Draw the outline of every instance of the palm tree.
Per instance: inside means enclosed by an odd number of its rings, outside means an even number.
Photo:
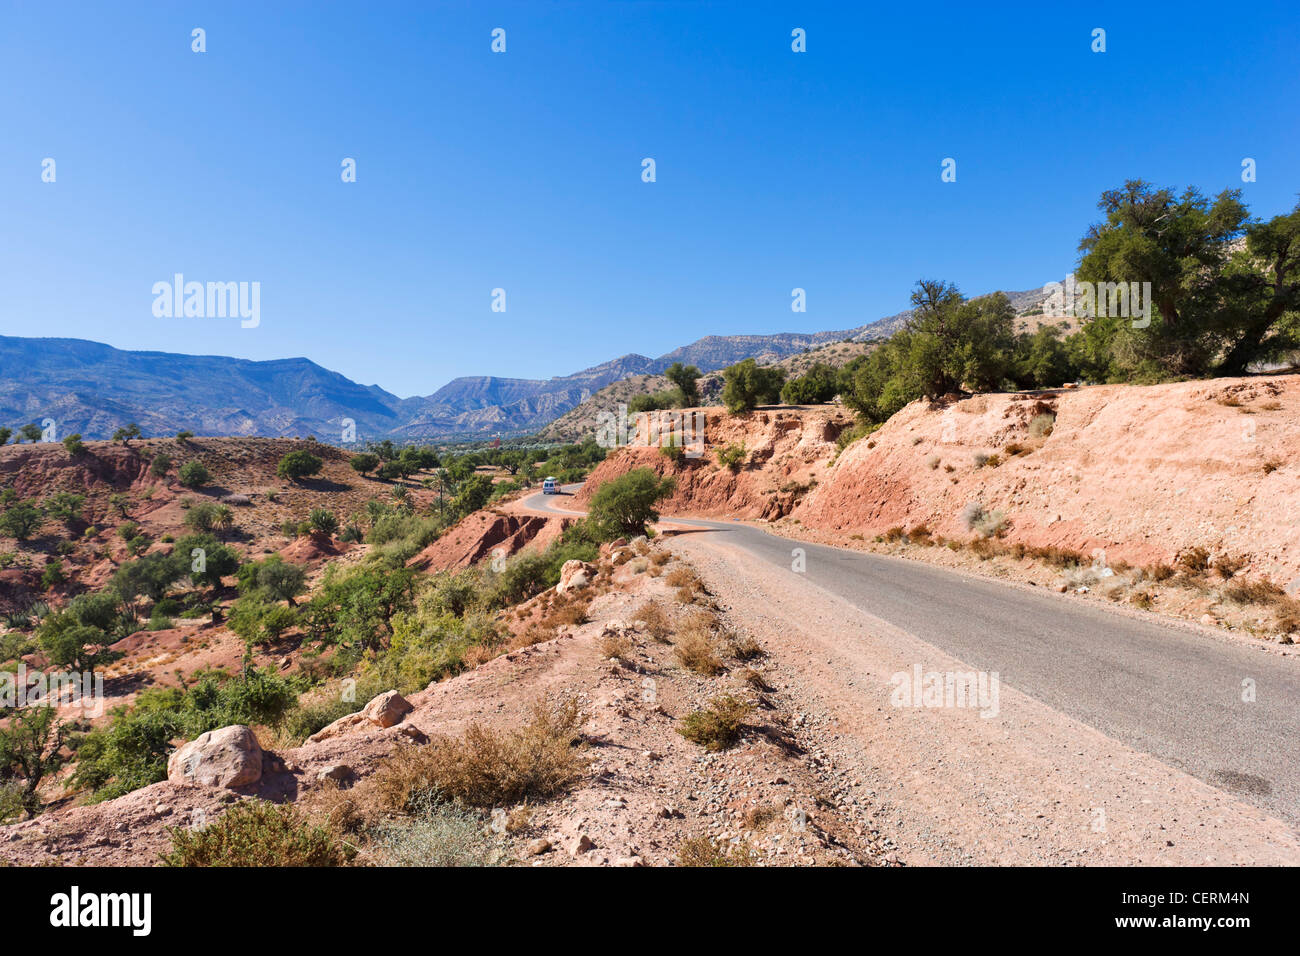
[[[223,537],[225,533],[232,529],[234,525],[234,518],[232,509],[226,505],[218,505],[213,513],[212,521],[213,525]]]

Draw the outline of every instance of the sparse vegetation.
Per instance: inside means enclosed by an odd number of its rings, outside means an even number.
[[[161,858],[163,865],[173,867],[317,867],[340,866],[346,862],[346,854],[327,829],[309,824],[293,804],[279,805],[259,800],[245,800],[237,803],[208,825],[196,830],[180,827],[170,829],[172,850]]]
[[[711,699],[706,707],[692,712],[682,719],[678,732],[684,737],[710,751],[726,750],[738,741],[746,718],[753,709],[753,704],[731,695],[720,695]]]
[[[473,806],[491,807],[528,799],[547,799],[564,791],[577,781],[585,770],[585,760],[575,747],[580,739],[580,728],[584,718],[575,700],[566,701],[554,710],[544,698],[535,704],[530,721],[517,729],[501,731],[474,724],[460,737],[439,737],[422,746],[404,746],[375,773],[374,785],[384,806],[407,812],[418,809],[426,800],[448,799]]]

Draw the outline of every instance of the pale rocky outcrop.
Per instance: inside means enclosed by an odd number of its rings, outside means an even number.
[[[565,562],[561,569],[560,580],[556,587],[557,594],[564,594],[570,591],[586,586],[594,576],[596,572],[595,566],[589,563],[574,559]]]
[[[390,690],[374,698],[361,710],[338,719],[308,738],[307,743],[314,743],[333,738],[354,728],[367,725],[385,728],[398,724],[414,707],[396,690]]]

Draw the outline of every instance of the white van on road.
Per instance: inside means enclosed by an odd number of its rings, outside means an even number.
[[[543,484],[543,494],[559,494],[559,489],[556,477],[545,477]]]

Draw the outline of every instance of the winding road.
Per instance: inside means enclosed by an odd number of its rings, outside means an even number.
[[[999,673],[1002,682],[1109,736],[1277,816],[1293,827],[1300,825],[1300,668],[1295,660],[1185,626],[1120,613],[1061,595],[974,577],[917,562],[798,541],[740,523],[665,516],[664,521],[704,530],[758,560],[790,571],[796,547],[804,551],[807,581],[979,670]],[[576,509],[560,507],[580,485],[568,485],[563,496],[532,495],[519,503],[536,512],[573,515]]]

